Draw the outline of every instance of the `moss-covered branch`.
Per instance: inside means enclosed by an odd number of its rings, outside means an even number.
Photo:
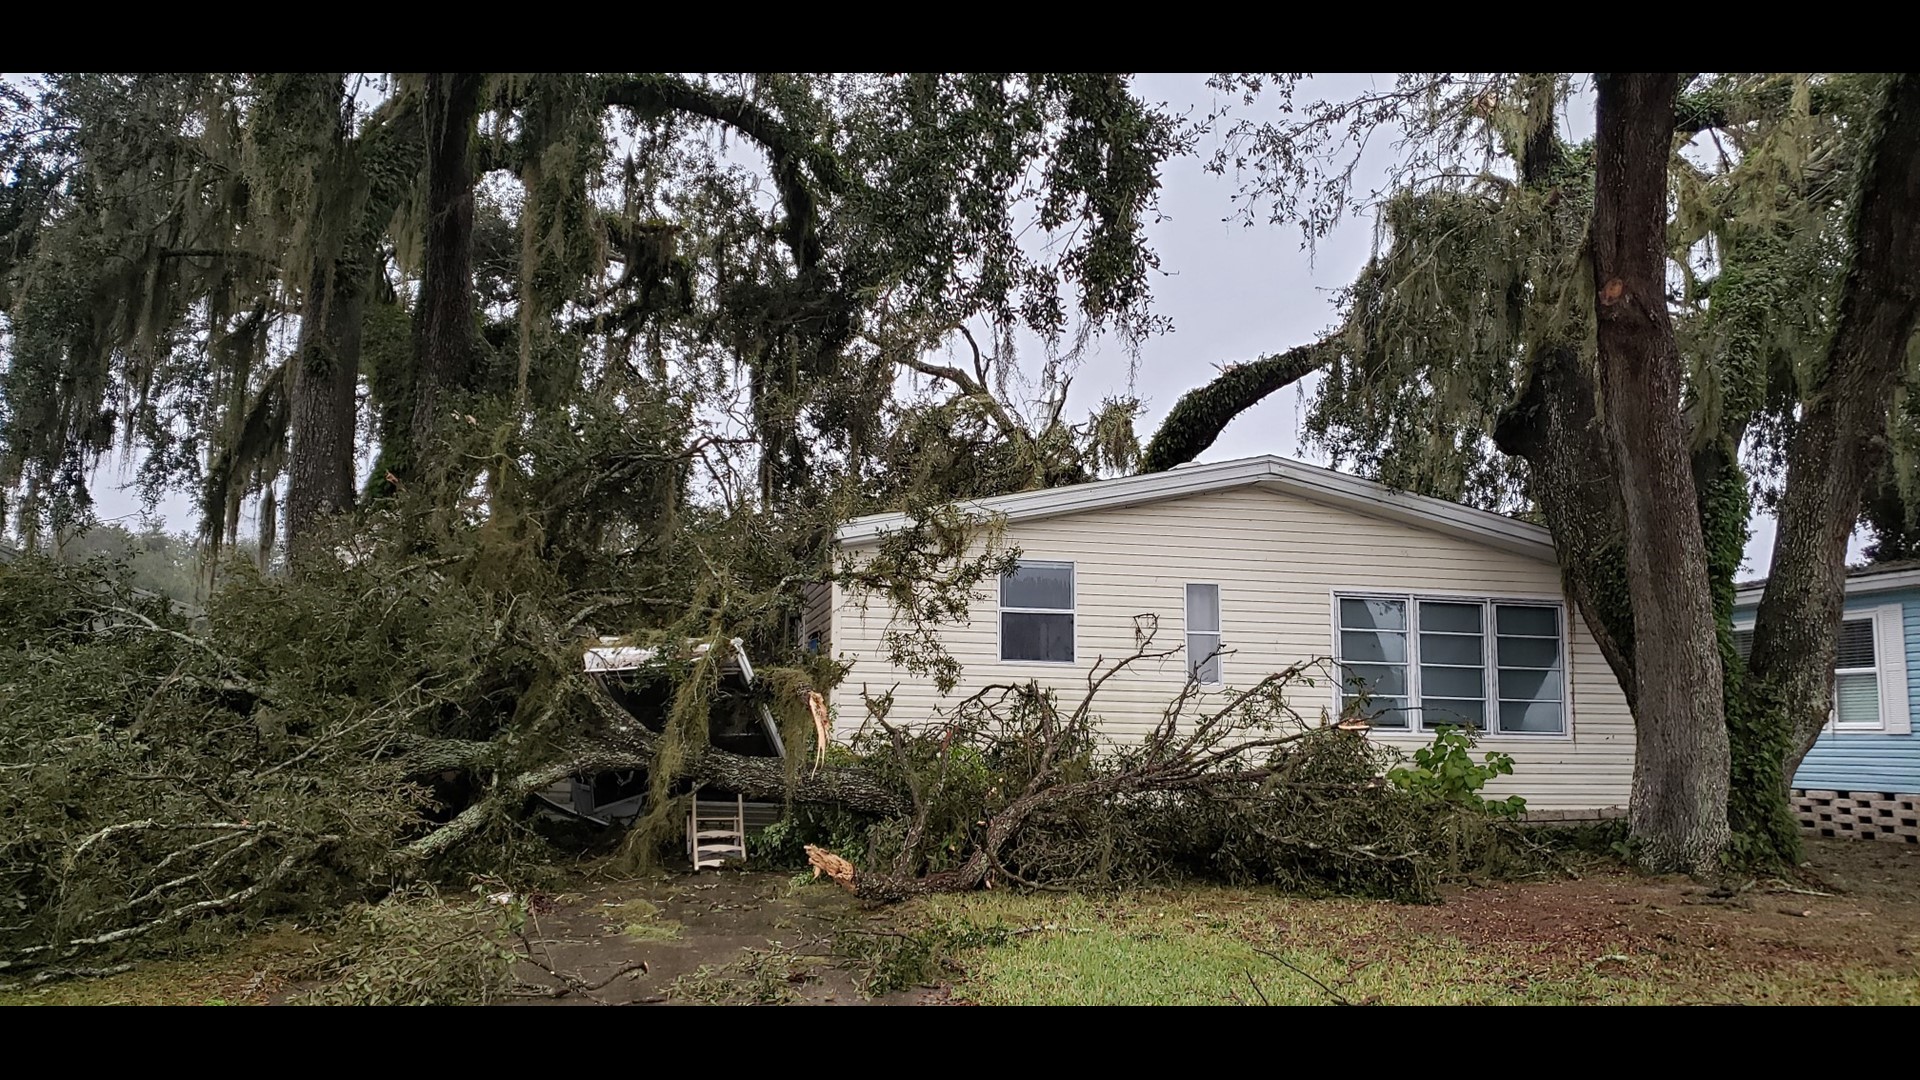
[[[722,93],[671,74],[651,74],[610,84],[603,95],[607,106],[623,107],[644,118],[655,118],[677,112],[723,124],[758,144],[768,155],[786,214],[785,239],[802,270],[821,264],[825,249],[817,234],[818,200],[806,174],[828,195],[842,192],[846,182],[830,153],[744,97]]]
[[[1225,368],[1214,380],[1185,394],[1170,411],[1143,453],[1142,472],[1164,471],[1191,461],[1210,447],[1230,421],[1270,395],[1293,384],[1324,365],[1332,352],[1328,341],[1324,340]]]

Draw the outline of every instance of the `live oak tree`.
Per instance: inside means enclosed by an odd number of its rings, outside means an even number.
[[[1324,171],[1340,144],[1393,124],[1407,137],[1393,187],[1380,206],[1381,249],[1344,297],[1344,323],[1325,338],[1233,369],[1178,402],[1144,452],[1149,469],[1191,460],[1242,410],[1313,372],[1322,373],[1307,428],[1336,457],[1393,484],[1498,509],[1532,513],[1552,529],[1567,589],[1627,694],[1640,732],[1632,826],[1651,865],[1706,870],[1724,850],[1756,864],[1795,858],[1799,836],[1786,811],[1786,783],[1827,720],[1846,551],[1870,480],[1896,491],[1904,469],[1889,469],[1888,408],[1908,379],[1920,285],[1920,192],[1909,169],[1920,121],[1908,75],[1729,75],[1596,77],[1597,137],[1570,145],[1555,127],[1573,85],[1565,75],[1405,76],[1390,90],[1312,106],[1289,120],[1237,124],[1217,165],[1245,170],[1251,202],[1320,235],[1345,209],[1351,172]],[[1728,623],[1751,499],[1776,508],[1779,534],[1749,662],[1734,653]],[[1274,84],[1245,78],[1223,84],[1259,91]]]
[[[1185,147],[1187,127],[1117,74],[91,73],[7,85],[0,134],[0,479],[10,525],[41,550],[86,515],[87,474],[110,452],[132,459],[148,494],[197,489],[214,549],[257,507],[261,568],[220,562],[202,612],[134,592],[114,574],[27,557],[0,565],[0,802],[17,825],[0,844],[0,899],[32,914],[8,921],[0,968],[45,967],[162,936],[199,917],[347,896],[417,872],[510,866],[526,841],[525,795],[549,779],[607,768],[648,770],[657,827],[682,783],[720,782],[746,794],[889,813],[905,806],[900,789],[835,767],[813,776],[704,745],[717,665],[679,657],[688,640],[745,639],[780,715],[807,722],[800,690],[832,684],[833,664],[796,654],[801,586],[826,574],[833,527],[850,514],[1111,471],[1133,442],[1126,403],[1080,423],[1061,415],[1075,345],[1104,330],[1134,339],[1152,331],[1150,220],[1162,160]],[[581,669],[581,643],[608,634],[661,643],[671,691],[663,709],[622,713]],[[1036,410],[1017,400],[1008,340],[1033,331],[1057,362]],[[990,343],[970,387],[936,375],[931,395],[914,389],[927,358],[970,337]],[[924,471],[916,448],[957,434],[995,452]]]
[[[1105,327],[1135,338],[1156,326],[1148,303],[1153,254],[1142,236],[1163,158],[1183,148],[1184,126],[1111,74],[689,76],[663,73],[318,75],[56,75],[33,94],[11,86],[4,149],[8,345],[0,481],[18,493],[15,519],[31,536],[45,514],[85,502],[84,472],[111,447],[139,455],[149,491],[200,484],[213,540],[232,535],[244,500],[258,496],[265,542],[283,515],[294,546],[335,514],[372,508],[404,485],[429,485],[449,510],[527,459],[507,451],[516,431],[587,412],[668,412],[685,437],[647,451],[646,473],[665,475],[721,448],[755,475],[750,492],[764,509],[858,475],[895,425],[887,415],[899,366],[972,327],[1000,341],[1022,326],[1065,346]],[[451,450],[452,424],[495,433],[492,451]],[[380,454],[363,491],[355,491],[356,452]]]

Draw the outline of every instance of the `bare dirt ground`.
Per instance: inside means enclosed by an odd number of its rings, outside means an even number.
[[[604,988],[563,994],[552,1003],[601,1004],[686,1004],[741,1000],[773,1004],[858,1005],[922,1004],[941,998],[934,990],[863,997],[852,973],[834,961],[829,951],[835,926],[859,914],[851,897],[832,887],[796,887],[790,874],[711,869],[697,874],[679,873],[610,884],[583,893],[536,899],[528,930],[539,964],[523,964],[519,976],[529,984],[560,989],[570,981]]]
[[[1890,969],[1915,963],[1920,943],[1920,845],[1851,841],[1809,841],[1807,875],[1794,880],[1756,882],[1741,890],[1715,890],[1683,878],[1647,878],[1614,871],[1572,881],[1502,885],[1450,890],[1442,906],[1397,908],[1397,922],[1410,931],[1444,934],[1468,944],[1529,943],[1549,953],[1589,956],[1611,943],[1677,960],[1708,953],[1719,961],[1761,967],[1788,960]]]

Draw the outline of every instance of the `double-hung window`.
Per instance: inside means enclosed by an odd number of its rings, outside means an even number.
[[[1868,611],[1847,613],[1841,621],[1836,640],[1832,711],[1827,726],[1833,733],[1905,733],[1911,730],[1908,700],[1902,604],[1888,604]],[[1733,631],[1735,650],[1744,660],[1750,657],[1754,633],[1751,624],[1737,624]]]
[[[1220,614],[1220,590],[1217,584],[1190,583],[1186,587],[1185,648],[1189,678],[1202,685],[1217,685],[1223,682],[1221,657],[1222,645]]]
[[[1075,659],[1075,592],[1073,563],[1021,561],[1000,578],[1000,658],[1004,661],[1038,662],[1072,664]]]
[[[1839,629],[1835,665],[1833,726],[1837,731],[1881,730],[1879,679],[1873,617],[1843,619]]]
[[[1342,708],[1364,703],[1364,712],[1377,728],[1417,731],[1452,725],[1505,734],[1559,734],[1567,731],[1562,610],[1557,604],[1403,595],[1345,595],[1337,597],[1336,659],[1340,668]]]

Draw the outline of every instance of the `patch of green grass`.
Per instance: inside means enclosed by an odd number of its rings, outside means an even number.
[[[1539,943],[1518,941],[1471,947],[1452,938],[1401,928],[1388,905],[1344,900],[1316,901],[1239,889],[1155,890],[1111,898],[1003,893],[936,897],[922,905],[925,918],[1003,930],[996,944],[966,950],[958,959],[965,973],[952,988],[956,999],[987,1004],[1516,1004],[1831,1003],[1920,1004],[1920,972],[1877,971],[1792,963],[1756,970],[1715,968],[1712,957],[1667,957],[1610,949],[1594,957],[1569,957]]]
[[[679,922],[663,918],[659,906],[644,898],[634,898],[618,904],[606,904],[606,911],[624,937],[634,940],[649,941],[668,941],[681,939],[684,928]]]

